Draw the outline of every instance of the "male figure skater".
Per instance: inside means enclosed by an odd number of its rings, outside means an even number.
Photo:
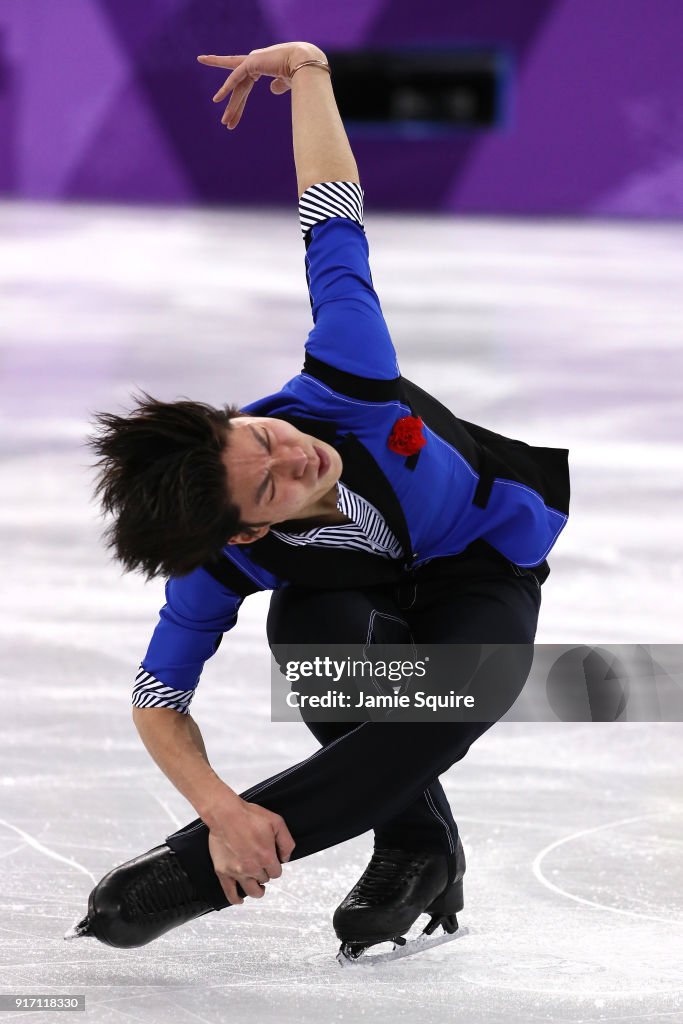
[[[140,946],[185,920],[263,895],[267,883],[281,876],[281,863],[317,852],[373,829],[374,853],[367,871],[334,913],[334,927],[350,955],[406,931],[423,911],[452,933],[462,902],[464,859],[455,821],[438,779],[493,722],[309,723],[321,747],[315,754],[238,795],[210,766],[199,729],[188,710],[204,664],[236,621],[241,601],[258,590],[273,590],[267,627],[269,643],[364,643],[533,644],[549,553],[567,520],[569,497],[567,450],[531,447],[457,418],[438,401],[402,376],[370,273],[358,169],[337,109],[327,57],[313,44],[295,42],[254,50],[249,55],[199,57],[203,64],[232,70],[213,100],[230,99],[222,119],[230,130],[239,123],[251,88],[261,75],[270,76],[272,93],[292,92],[293,141],[307,277],[314,324],[306,342],[305,367],[279,391],[242,408],[217,409],[190,401],[164,403],[145,396],[129,416],[98,414],[99,433],[90,441],[99,457],[99,495],[113,519],[108,539],[125,567],[167,577],[166,602],[139,671],[133,695],[133,720],[149,753],[200,816],[158,847],[110,872],[90,894],[88,916],[73,930],[116,946]],[[506,664],[508,689],[521,690],[530,665]]]

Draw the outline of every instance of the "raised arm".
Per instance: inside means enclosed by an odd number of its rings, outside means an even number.
[[[291,42],[254,50],[250,54],[226,56],[206,55],[198,57],[200,63],[233,70],[214,97],[214,102],[221,102],[231,96],[221,120],[231,130],[238,125],[253,84],[263,75],[273,78],[270,91],[278,95],[292,90],[292,114],[293,144],[299,197],[309,185],[324,181],[359,182],[358,169],[335,100],[330,73],[320,64],[298,67],[306,61],[315,60],[328,63],[324,52],[313,44],[302,42]]]
[[[294,156],[299,196],[312,184],[327,181],[359,182],[359,172],[335,100],[331,77],[321,65],[304,65],[292,77],[292,125]],[[318,51],[324,60],[322,51]]]
[[[251,89],[263,74],[272,78],[270,90],[277,95],[292,91],[292,131],[302,230],[306,247],[306,273],[314,325],[306,343],[306,373],[336,390],[357,386],[348,376],[341,379],[336,371],[368,380],[397,381],[400,374],[394,347],[372,280],[369,262],[369,250],[363,223],[363,196],[358,169],[337,107],[325,53],[311,43],[292,42],[255,50],[247,55],[199,56],[200,63],[232,70],[213,98],[218,104],[230,97],[221,120],[231,130],[239,124]]]

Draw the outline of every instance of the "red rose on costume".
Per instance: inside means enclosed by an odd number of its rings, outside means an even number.
[[[415,454],[426,445],[427,441],[422,432],[423,422],[420,417],[406,416],[398,420],[394,425],[388,441],[388,447],[397,454],[408,456]]]

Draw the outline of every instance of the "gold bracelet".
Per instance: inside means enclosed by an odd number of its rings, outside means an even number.
[[[326,61],[318,60],[309,60],[303,62],[290,71],[289,76],[290,79],[297,70],[304,66],[311,65],[317,65],[325,68],[331,76],[331,69],[329,65]]]

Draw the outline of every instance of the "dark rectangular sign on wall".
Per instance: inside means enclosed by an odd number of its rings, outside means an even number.
[[[416,127],[442,131],[484,130],[500,124],[508,75],[508,61],[496,50],[439,49],[328,51],[339,109],[346,126],[399,134]]]

